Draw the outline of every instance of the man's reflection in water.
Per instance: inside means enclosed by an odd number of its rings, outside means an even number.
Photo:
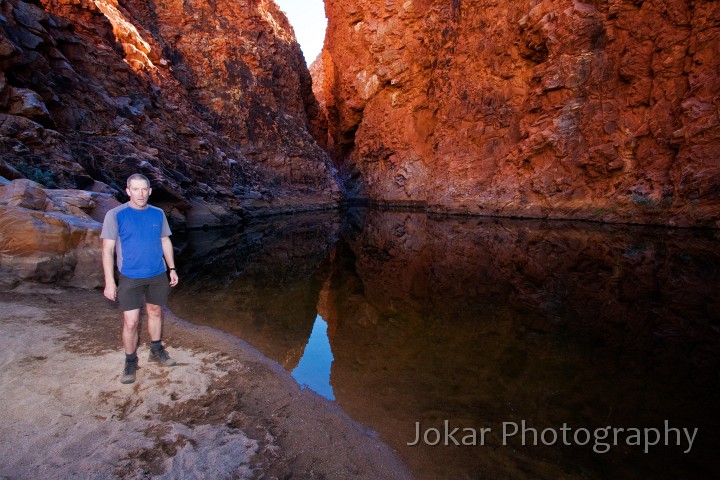
[[[329,338],[327,333],[328,325],[322,317],[318,314],[316,317],[312,331],[304,351],[303,355],[298,364],[291,374],[301,387],[305,388],[309,388],[324,397],[331,400],[335,400],[334,394],[330,381],[331,368],[334,358],[331,349]]]

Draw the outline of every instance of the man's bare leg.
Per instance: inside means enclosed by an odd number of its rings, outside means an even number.
[[[129,355],[135,353],[137,349],[139,338],[138,329],[140,318],[140,309],[136,309],[123,312],[124,320],[122,334],[122,340],[125,353]]]
[[[147,318],[148,328],[148,332],[150,336],[151,341],[160,341],[162,334],[162,309],[160,305],[156,305],[148,303],[146,303]]]

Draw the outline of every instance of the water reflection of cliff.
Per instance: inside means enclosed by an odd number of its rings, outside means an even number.
[[[542,428],[571,424],[588,427],[651,425],[667,420],[700,427],[706,433],[705,455],[718,443],[718,352],[720,257],[717,238],[688,232],[588,224],[498,221],[471,219],[431,219],[423,215],[369,212],[363,230],[350,240],[346,264],[333,269],[334,311],[330,318],[338,324],[332,345],[335,356],[333,379],[337,400],[352,416],[375,427],[410,458],[415,471],[424,471],[428,478],[525,476],[556,478],[562,475],[603,476],[602,471],[623,477],[643,472],[659,477],[691,476],[701,452],[691,458],[677,451],[658,450],[662,455],[634,455],[626,448],[602,458],[587,448],[499,447],[499,437],[487,448],[406,447],[414,437],[414,421],[437,427],[447,418],[457,426],[488,427],[499,433],[502,422],[526,420]]]
[[[280,222],[267,229],[246,231],[204,257],[210,265],[173,295],[173,309],[181,305],[180,315],[225,329],[243,338],[292,370],[319,312],[327,322],[333,358],[331,383],[337,401],[352,417],[378,431],[402,455],[419,478],[640,478],[701,478],[715,474],[714,449],[719,444],[720,303],[720,243],[714,233],[556,222],[493,220],[470,218],[434,219],[421,214],[371,211],[345,217],[339,242],[340,220]],[[681,449],[656,447],[649,454],[623,444],[602,455],[585,446],[501,446],[501,423],[523,420],[539,429],[567,425],[584,428],[661,426],[666,419],[676,426],[701,428],[691,455]],[[415,421],[426,427],[440,427],[445,419],[458,427],[493,428],[484,447],[406,446],[415,438]]]
[[[272,217],[251,223],[238,231],[191,231],[187,237],[178,239],[177,244],[183,249],[178,259],[182,280],[173,292],[170,301],[171,308],[188,320],[214,327],[244,339],[287,368],[292,369],[300,359],[316,318],[318,297],[327,269],[327,259],[339,233],[339,217],[336,213],[314,214]]]

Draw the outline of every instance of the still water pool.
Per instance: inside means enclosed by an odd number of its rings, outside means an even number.
[[[175,239],[183,281],[171,295],[172,312],[192,322],[211,326],[240,337],[280,364],[303,386],[339,404],[348,415],[375,431],[398,452],[418,479],[506,478],[719,478],[720,434],[720,236],[718,232],[560,222],[434,217],[419,213],[354,209],[342,215],[333,213],[281,216],[252,221],[239,230],[196,232]]]

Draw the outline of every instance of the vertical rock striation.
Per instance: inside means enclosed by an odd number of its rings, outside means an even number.
[[[720,226],[720,3],[701,1],[618,0],[584,3],[570,0],[468,1],[457,0],[351,1],[325,0],[329,23],[323,59],[323,87],[333,153],[352,195],[384,203],[420,203],[432,211],[548,218],[577,218],[616,222],[658,223],[683,226]]]

